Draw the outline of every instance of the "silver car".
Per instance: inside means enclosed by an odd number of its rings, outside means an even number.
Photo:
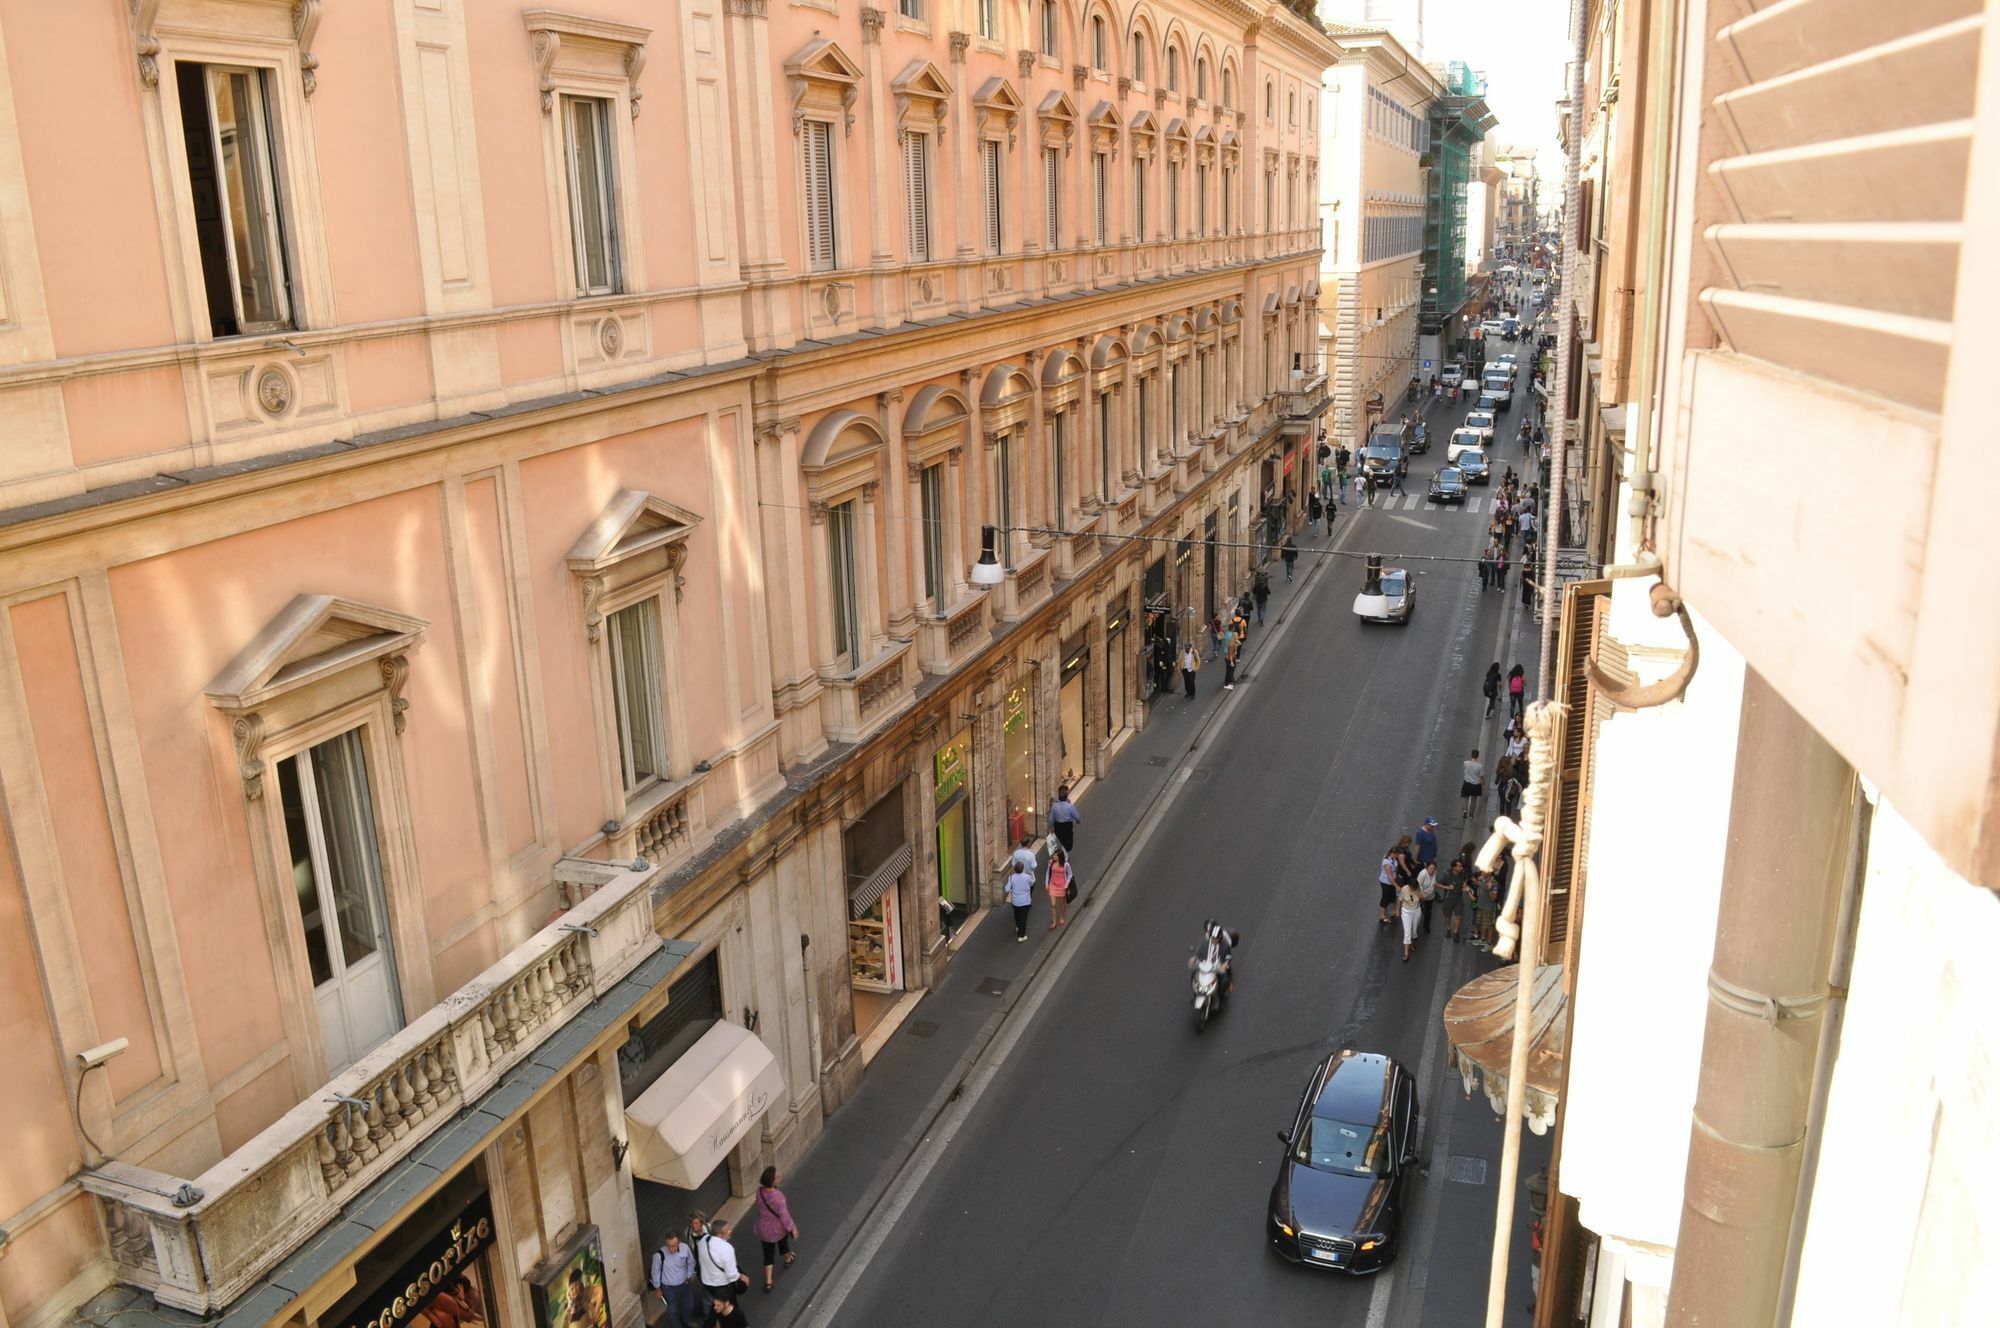
[[[1407,623],[1413,611],[1415,591],[1414,580],[1408,570],[1400,567],[1390,567],[1383,570],[1377,591],[1366,584],[1354,600],[1354,613],[1364,622],[1388,622]]]

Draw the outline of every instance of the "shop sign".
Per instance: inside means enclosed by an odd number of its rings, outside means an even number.
[[[934,758],[934,788],[936,801],[943,802],[963,786],[968,775],[970,734],[969,730],[964,730],[945,746],[937,751]]]
[[[539,1328],[610,1328],[608,1297],[600,1231],[596,1226],[587,1224],[579,1227],[567,1245],[528,1279],[532,1291]]]
[[[1031,702],[1029,683],[1023,682],[1010,690],[1006,695],[1003,728],[1004,733],[1013,734],[1030,726],[1029,710]]]
[[[464,1282],[476,1296],[481,1278],[476,1262],[495,1236],[489,1198],[483,1194],[445,1228],[424,1245],[356,1311],[344,1317],[343,1328],[396,1328],[400,1325],[427,1323],[422,1313],[439,1297]]]
[[[1296,462],[1296,454],[1295,450],[1288,449],[1284,457],[1283,472],[1286,476],[1290,476],[1294,470]]]

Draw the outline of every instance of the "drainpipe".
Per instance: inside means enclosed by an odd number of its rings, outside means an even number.
[[[1567,465],[1566,406],[1568,378],[1575,369],[1571,362],[1571,301],[1577,253],[1574,242],[1582,128],[1581,106],[1587,45],[1586,3],[1582,0],[1571,0],[1570,33],[1572,52],[1568,97],[1571,109],[1571,124],[1567,149],[1561,251],[1552,306],[1557,316],[1557,355],[1544,414],[1548,422],[1551,482],[1538,511],[1539,536],[1543,546],[1542,602],[1543,614],[1537,677],[1540,699],[1551,700],[1553,683],[1553,645],[1561,602],[1557,580],[1558,554],[1564,527],[1564,475]]]
[[[1796,1212],[1826,1012],[1837,915],[1849,872],[1857,781],[1853,770],[1759,673],[1745,670],[1723,887],[1708,987],[1708,1009],[1666,1323],[1704,1328],[1770,1328],[1776,1314]]]

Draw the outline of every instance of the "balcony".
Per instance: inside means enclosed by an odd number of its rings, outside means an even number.
[[[207,1316],[227,1306],[490,1090],[659,950],[648,885],[653,872],[593,861],[570,864],[570,889],[594,889],[588,897],[192,1181],[115,1161],[78,1177],[80,1185],[100,1201],[116,1281],[151,1292],[164,1305]]]
[[[1310,433],[1313,421],[1325,412],[1330,402],[1327,374],[1321,372],[1311,377],[1300,380],[1297,386],[1280,394],[1280,409],[1282,417],[1282,430],[1286,436],[1303,436]]]

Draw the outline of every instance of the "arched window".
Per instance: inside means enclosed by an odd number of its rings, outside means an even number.
[[[1233,70],[1225,66],[1222,77],[1221,107],[1226,110],[1233,108],[1234,96],[1234,77]]]
[[[1275,112],[1275,91],[1274,84],[1268,79],[1265,88],[1266,93],[1264,114],[1267,120],[1274,118]]]
[[[1092,62],[1095,69],[1102,71],[1108,69],[1108,27],[1103,16],[1099,14],[1092,17]]]
[[[1142,32],[1134,31],[1132,38],[1132,70],[1130,76],[1134,82],[1142,83],[1146,81],[1146,49],[1145,38]]]
[[[1207,57],[1201,57],[1197,60],[1195,94],[1197,99],[1206,101],[1208,96],[1208,77],[1209,69]]]
[[[1167,65],[1166,70],[1167,86],[1169,91],[1178,92],[1181,86],[1181,55],[1178,48],[1170,48],[1167,54]]]
[[[1294,90],[1288,93],[1288,125],[1295,127],[1298,121],[1298,93]]]

